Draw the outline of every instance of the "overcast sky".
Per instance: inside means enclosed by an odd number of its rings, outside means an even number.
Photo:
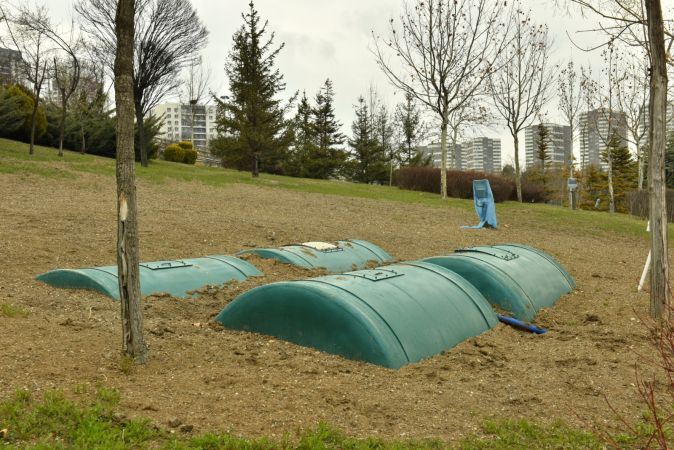
[[[255,5],[262,19],[269,21],[269,30],[276,32],[276,43],[286,43],[277,60],[278,66],[287,84],[287,93],[305,90],[309,99],[313,97],[327,77],[333,81],[336,94],[335,102],[337,118],[342,122],[344,134],[351,135],[350,126],[354,116],[353,107],[359,95],[364,94],[370,85],[374,85],[391,109],[401,98],[400,92],[396,94],[376,65],[369,50],[372,46],[372,31],[384,34],[390,18],[399,16],[404,0],[256,0]],[[191,0],[210,33],[208,44],[203,53],[203,59],[211,68],[211,88],[220,95],[226,95],[228,88],[223,65],[232,44],[232,35],[242,24],[241,13],[247,9],[249,0]],[[583,19],[577,16],[571,17],[555,8],[553,0],[523,0],[523,6],[531,8],[534,21],[549,24],[554,41],[554,61],[565,64],[572,57],[578,66],[599,59],[598,55],[585,53],[573,46],[566,34],[571,35],[577,43],[598,43],[598,37],[578,32],[596,26],[596,20]],[[480,134],[502,138],[503,164],[512,162],[512,139],[504,128],[498,127]],[[71,9],[72,0],[50,0],[46,3],[56,18],[63,20]],[[551,120],[560,122],[555,101],[547,107]],[[522,149],[519,157],[524,158]],[[664,0],[669,4],[674,0]]]

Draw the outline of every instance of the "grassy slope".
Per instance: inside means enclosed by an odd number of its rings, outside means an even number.
[[[395,187],[369,185],[336,181],[314,180],[263,174],[258,178],[252,178],[250,173],[216,168],[190,166],[162,161],[152,161],[148,169],[137,165],[137,176],[141,179],[156,183],[165,183],[172,180],[185,181],[196,181],[215,186],[222,186],[234,183],[247,184],[271,188],[280,188],[306,192],[414,203],[443,208],[452,207],[468,210],[472,209],[472,201],[453,199],[443,200],[436,194],[402,190]],[[27,144],[0,138],[0,173],[27,173],[54,178],[75,178],[82,172],[113,176],[115,172],[115,160],[65,151],[65,157],[59,158],[55,149],[37,146],[35,155],[29,156]],[[617,233],[631,237],[646,237],[644,221],[622,214],[610,215],[604,212],[584,211],[574,211],[554,206],[535,204],[520,204],[516,202],[507,202],[497,205],[500,212],[514,215],[527,213],[528,220],[534,221],[542,226],[555,226],[587,233]]]
[[[113,412],[117,397],[115,393],[103,390],[87,397],[95,399],[88,405],[73,404],[57,393],[48,393],[43,400],[36,401],[27,393],[17,393],[14,398],[0,404],[0,429],[8,428],[8,438],[4,444],[0,433],[0,448],[82,448],[89,447],[106,448],[149,447],[170,448],[303,448],[307,449],[342,448],[444,448],[445,444],[437,442],[384,442],[377,439],[358,440],[349,438],[323,425],[282,441],[249,440],[223,435],[206,435],[190,438],[178,438],[164,430],[158,430],[147,423],[120,419]],[[396,188],[332,181],[301,179],[263,174],[255,180],[248,173],[215,168],[195,167],[154,160],[148,168],[137,167],[137,177],[150,182],[163,183],[174,180],[196,181],[215,186],[223,186],[234,183],[250,184],[266,188],[281,188],[306,192],[424,204],[440,208],[453,207],[468,210],[472,208],[472,201],[452,199],[442,200],[438,195],[400,190]],[[479,436],[469,437],[456,448],[475,449],[530,448],[601,448],[599,441],[592,435],[560,425],[538,426],[524,421],[503,420],[484,423]],[[76,179],[80,173],[91,173],[114,177],[115,160],[69,152],[59,159],[55,149],[37,146],[35,155],[29,156],[27,144],[0,139],[0,174],[34,175],[58,179]],[[645,237],[644,222],[625,215],[582,211],[573,212],[557,207],[509,202],[499,205],[499,211],[508,216],[527,214],[527,219],[541,226],[570,227],[581,233],[616,233],[631,237]]]

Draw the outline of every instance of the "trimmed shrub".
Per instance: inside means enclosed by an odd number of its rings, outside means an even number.
[[[188,148],[190,149],[184,149],[184,157],[182,162],[186,164],[193,165],[194,165],[197,159],[198,154],[196,150],[192,148]]]
[[[185,158],[185,150],[177,144],[169,144],[164,151],[164,158],[166,161],[179,162],[183,162]]]
[[[184,150],[191,150],[193,149],[193,145],[192,142],[188,141],[181,141],[176,144]]]
[[[451,197],[469,199],[473,198],[472,181],[478,179],[488,179],[494,196],[495,202],[501,202],[512,199],[514,192],[514,182],[506,178],[493,174],[473,171],[467,172],[452,170],[447,172],[447,194]],[[425,167],[402,167],[398,173],[397,180],[397,185],[403,189],[415,190],[440,194],[440,179],[441,172],[439,168]]]

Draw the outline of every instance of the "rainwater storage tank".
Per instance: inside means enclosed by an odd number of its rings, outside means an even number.
[[[503,245],[472,247],[458,250],[452,255],[427,258],[423,261],[441,266],[460,274],[480,291],[489,302],[510,313],[520,320],[531,321],[540,309],[553,305],[563,295],[568,293],[575,288],[575,282],[559,262],[543,251],[522,244],[501,244]]]
[[[395,369],[431,356],[451,348],[469,337],[477,335],[495,326],[498,322],[495,314],[487,301],[471,284],[455,273],[433,264],[420,262],[408,262],[375,269],[364,270],[297,281],[279,282],[255,288],[239,296],[214,319],[226,328],[261,333],[334,354]]]
[[[248,254],[254,254],[260,257],[274,259],[281,262],[309,269],[323,268],[329,273],[338,273],[366,268],[369,262],[375,266],[392,261],[392,257],[375,244],[361,240],[347,240],[334,243],[320,242],[308,242],[284,246],[276,248],[257,248],[239,252],[237,255]]]
[[[142,295],[148,295],[155,292],[165,292],[177,297],[186,298],[191,296],[188,292],[199,288],[208,284],[217,285],[233,280],[244,280],[251,276],[259,276],[263,274],[250,263],[231,256],[210,256],[201,258],[150,262],[140,264],[140,286]],[[101,267],[80,269],[57,269],[40,275],[35,278],[56,287],[92,289],[119,300],[119,292],[117,272],[117,265]]]

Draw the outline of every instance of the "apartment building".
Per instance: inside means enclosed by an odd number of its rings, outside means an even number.
[[[425,157],[431,156],[431,163],[433,167],[441,168],[441,144],[437,141],[436,143],[432,143],[420,148]],[[447,169],[462,170],[463,164],[463,153],[461,144],[457,144],[456,147],[455,157],[452,159],[452,149],[451,143],[448,143],[447,165]]]
[[[557,165],[562,165],[571,159],[573,150],[572,131],[570,126],[551,123],[543,123],[548,132],[547,144],[548,144],[549,163]],[[540,166],[540,160],[537,155],[538,149],[539,123],[525,128],[525,167]]]
[[[0,48],[0,84],[9,84],[21,82],[23,78],[21,72],[21,66],[23,63],[22,54],[18,51],[5,48]]]
[[[157,105],[152,111],[152,115],[163,118],[163,123],[160,129],[160,137],[168,141],[174,142],[181,141],[191,141],[200,153],[207,152],[210,140],[217,136],[216,123],[216,105],[211,105],[168,103]]]
[[[627,142],[625,138],[627,135],[627,127],[625,113],[618,111],[612,111],[605,108],[600,108],[580,114],[580,159],[581,169],[594,165],[607,171],[607,164],[602,160],[601,155],[606,149],[612,134],[614,134],[619,137],[621,144],[627,146]]]
[[[486,137],[477,137],[464,142],[461,145],[463,152],[463,170],[472,170],[486,172],[497,173],[501,173],[501,143],[500,139],[494,139]]]

